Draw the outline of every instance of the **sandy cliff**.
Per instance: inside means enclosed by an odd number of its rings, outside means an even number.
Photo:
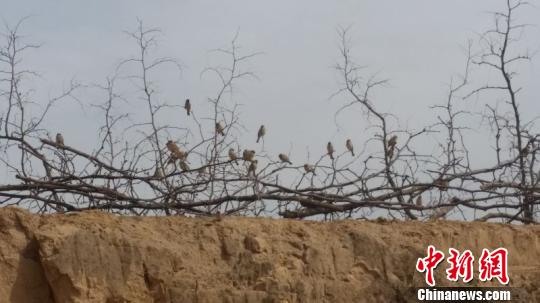
[[[186,218],[182,217],[154,218],[120,217],[98,212],[63,215],[38,216],[13,208],[2,208],[0,212],[0,302],[105,302],[110,303],[137,302],[412,302],[411,287],[424,285],[424,276],[414,270],[417,258],[424,256],[427,245],[432,244],[444,251],[449,247],[472,250],[479,257],[482,248],[506,247],[509,251],[510,282],[523,302],[540,302],[540,227],[509,226],[493,224],[442,222],[425,223],[413,222],[371,222],[345,221],[325,223],[301,221],[246,218]],[[436,274],[438,285],[450,285],[443,280],[444,266],[440,266]],[[471,285],[482,284],[475,279]]]

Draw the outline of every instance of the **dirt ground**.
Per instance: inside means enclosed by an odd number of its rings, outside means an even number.
[[[425,256],[429,243],[447,254],[449,246],[461,250],[470,249],[477,258],[483,249],[507,248],[509,253],[508,267],[514,302],[540,302],[540,227],[438,221],[429,223],[388,221],[369,222],[357,221],[320,222],[274,219],[230,217],[219,220],[215,218],[156,217],[121,217],[100,212],[89,212],[65,215],[36,215],[14,208],[1,208],[0,213],[0,302],[101,302],[112,303],[135,302],[332,302],[415,302],[414,287],[425,286],[424,275],[415,271],[416,259]],[[437,268],[435,275],[438,287],[460,285],[445,279],[445,265]],[[476,277],[468,286],[497,286],[496,282],[481,282]]]

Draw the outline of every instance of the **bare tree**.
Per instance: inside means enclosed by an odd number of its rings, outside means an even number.
[[[227,47],[214,50],[210,53],[225,59],[222,65],[208,67],[201,72],[201,81],[217,81],[216,91],[207,98],[209,111],[190,107],[184,119],[166,120],[167,111],[183,112],[183,100],[164,102],[155,75],[165,68],[172,68],[180,74],[182,67],[175,58],[155,56],[160,34],[158,29],[146,28],[140,20],[135,30],[127,33],[137,49],[137,55],[121,61],[117,69],[103,83],[86,86],[97,91],[102,99],[90,103],[100,113],[99,138],[93,150],[86,150],[49,134],[43,126],[49,111],[60,101],[77,100],[74,96],[80,85],[73,82],[64,92],[42,104],[33,100],[30,91],[24,91],[25,79],[36,74],[20,67],[25,52],[40,46],[24,42],[19,34],[20,24],[6,30],[0,49],[0,83],[1,113],[0,146],[3,152],[0,160],[14,177],[0,188],[0,205],[21,205],[38,212],[57,212],[99,209],[120,213],[170,215],[182,214],[205,215],[279,215],[286,218],[371,218],[379,216],[417,220],[433,220],[456,214],[466,220],[499,220],[528,223],[535,222],[535,208],[538,203],[538,136],[531,121],[524,121],[519,110],[520,89],[515,82],[517,63],[529,60],[530,56],[513,49],[526,25],[515,23],[515,11],[528,4],[519,0],[507,0],[507,11],[494,13],[495,27],[481,35],[479,40],[480,52],[474,52],[475,43],[469,42],[466,48],[466,58],[462,74],[451,78],[446,98],[432,107],[436,121],[417,129],[401,127],[397,115],[381,110],[374,92],[385,87],[389,81],[370,74],[367,69],[356,63],[351,47],[349,29],[339,30],[340,58],[336,68],[341,80],[339,90],[332,96],[345,101],[334,117],[353,107],[361,109],[361,118],[369,122],[369,139],[352,152],[352,142],[328,142],[322,142],[315,161],[298,162],[299,156],[287,154],[273,155],[252,146],[240,146],[238,138],[244,132],[234,91],[241,81],[257,77],[246,65],[260,53],[242,52],[237,33]],[[495,163],[485,167],[473,164],[470,155],[475,152],[465,143],[470,127],[462,121],[464,117],[487,121],[493,135]],[[504,107],[485,101],[485,112],[473,112],[466,104],[473,95],[479,98],[487,91],[502,92],[508,100]],[[472,70],[495,69],[500,75],[500,83],[489,83],[476,88],[471,84]],[[133,95],[123,95],[118,87],[127,85],[133,89]],[[423,152],[425,143],[434,140],[433,152]],[[123,110],[125,105],[143,110],[128,112]]]
[[[531,183],[535,183],[534,173],[527,171],[534,166],[533,162],[527,167],[527,160],[531,148],[536,138],[528,135],[529,133],[524,127],[519,109],[518,94],[521,89],[515,85],[514,79],[517,74],[514,67],[518,62],[531,60],[529,55],[514,52],[511,48],[518,41],[522,31],[527,25],[516,23],[515,12],[522,7],[529,4],[525,1],[506,0],[506,11],[494,13],[494,28],[483,33],[480,38],[483,48],[474,64],[492,69],[498,72],[502,80],[496,84],[489,83],[472,91],[468,96],[475,95],[487,90],[499,90],[505,92],[508,98],[507,103],[511,106],[512,120],[508,120],[505,126],[513,139],[512,144],[518,159],[518,174],[517,178],[521,193],[518,201],[522,205],[521,210],[524,220],[533,221],[533,207],[535,198],[533,192],[527,189]],[[499,124],[499,119],[495,109],[491,108],[493,123]],[[524,137],[529,137],[526,143]],[[517,180],[512,177],[512,181]],[[529,175],[531,179],[527,180]]]

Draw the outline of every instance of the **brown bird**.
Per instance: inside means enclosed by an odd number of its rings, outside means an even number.
[[[248,170],[248,176],[253,175],[255,178],[257,166],[258,161],[256,160],[252,160],[250,164]]]
[[[455,206],[445,206],[447,207],[442,207],[435,210],[433,212],[429,217],[428,221],[434,221],[445,217]]]
[[[237,160],[237,156],[235,150],[231,148],[228,152],[228,156],[230,161],[234,161],[237,165],[238,164]]]
[[[422,202],[422,197],[421,195],[417,197],[416,202],[416,206],[417,206],[421,207],[423,203]]]
[[[244,150],[243,153],[243,160],[248,161],[253,161],[256,153],[254,150]]]
[[[155,172],[154,170],[153,178],[154,178],[158,179],[163,178],[163,171],[160,167],[156,167]]]
[[[393,136],[389,139],[387,143],[389,147],[394,147],[397,143],[397,136],[395,135]]]
[[[452,204],[460,204],[458,203],[462,202],[462,200],[456,197],[453,197],[448,201]]]
[[[304,169],[306,173],[313,173],[315,176],[315,167],[312,165],[306,163],[305,165],[304,163]]]
[[[261,125],[258,131],[257,137],[257,141],[255,142],[259,143],[259,140],[263,137],[265,136],[266,132],[265,126],[263,125]]]
[[[352,146],[352,141],[349,139],[346,140],[346,146],[347,150],[349,150],[354,158],[355,155],[354,152],[353,144]]]
[[[180,166],[181,170],[185,172],[185,171],[189,171],[190,169],[188,165],[185,161],[180,161]]]
[[[278,156],[281,161],[284,162],[288,163],[292,165],[292,162],[290,161],[288,156],[284,154],[280,153]]]
[[[56,144],[60,146],[64,146],[64,139],[62,135],[63,134],[57,133],[56,136]]]
[[[480,189],[483,190],[487,190],[492,189],[492,187],[496,184],[489,182],[491,183],[483,183],[480,185]]]
[[[201,167],[197,170],[197,171],[199,175],[204,175],[208,172],[210,171],[210,167],[208,166],[203,166]]]
[[[333,161],[334,160],[334,156],[333,155],[334,151],[335,151],[333,146],[331,142],[328,142],[327,147],[327,153],[330,157]]]
[[[185,152],[181,151],[180,149],[172,140],[168,140],[166,144],[166,146],[169,151],[174,157],[175,159],[179,159],[183,161],[185,161],[187,156]]]
[[[447,191],[449,186],[449,182],[448,180],[438,179],[434,181],[434,185],[440,189],[442,191]]]
[[[168,160],[167,161],[167,165],[174,164],[175,164],[175,163],[177,159],[175,155],[171,153],[171,154]]]
[[[217,133],[223,136],[225,135],[224,131],[224,127],[222,126],[220,122],[217,122],[215,126],[216,133]]]
[[[186,98],[184,107],[188,116],[190,116],[191,110],[191,104],[190,99],[187,99]]]
[[[389,146],[388,151],[388,159],[392,159],[394,155],[394,153],[395,147],[393,146]]]

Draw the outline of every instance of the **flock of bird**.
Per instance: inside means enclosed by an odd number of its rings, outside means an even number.
[[[256,151],[247,149],[243,150],[242,157],[239,158],[235,150],[232,148],[228,150],[228,159],[238,165],[238,160],[240,159],[245,162],[249,162],[249,166],[247,172],[248,177],[256,175],[258,161],[255,157]],[[167,140],[166,147],[170,154],[168,164],[175,164],[179,160],[179,165],[182,171],[188,171],[190,169],[187,163],[187,152],[181,150],[173,140]],[[398,137],[394,135],[386,141],[385,148],[385,156],[388,160],[393,158]],[[449,185],[449,181],[439,178],[432,183],[442,191],[448,190]],[[258,130],[256,142],[259,143],[266,135],[267,131],[265,126],[261,125]],[[332,160],[335,160],[334,156],[335,150],[332,142],[328,142],[326,148],[326,153]],[[215,127],[215,131],[216,135],[225,136],[225,128],[220,122],[216,122]],[[348,152],[355,158],[353,142],[348,138],[344,144]],[[303,165],[306,174],[311,174],[316,175],[315,171],[316,169],[314,165],[307,163]],[[278,156],[280,163],[293,164],[288,155],[281,153]],[[65,143],[63,135],[57,132],[55,140],[58,146],[63,147]],[[192,113],[192,108],[190,100],[186,99],[184,107],[188,116]],[[164,175],[162,169],[157,165],[153,178],[162,178]],[[417,206],[422,206],[423,203],[421,194],[414,199]]]
[[[175,163],[178,159],[180,162],[180,168],[184,171],[189,169],[186,162],[187,155],[186,152],[181,151],[179,147],[171,139],[165,144],[170,154],[170,162]],[[256,151],[245,149],[242,154],[242,160],[250,163],[247,172],[248,176],[255,176],[259,160],[255,159]],[[228,152],[228,157],[230,161],[238,164],[238,160],[239,158],[235,150],[232,147]],[[267,132],[265,126],[261,125],[258,130],[256,143],[259,143],[261,139],[263,139]],[[216,122],[215,127],[215,131],[217,135],[225,136],[225,127],[220,122]],[[328,141],[327,148],[327,153],[332,160],[334,160],[335,149],[332,143]],[[293,164],[288,155],[281,153],[278,156],[279,160],[283,163]],[[184,106],[187,115],[190,116],[192,112],[192,107],[190,99],[186,99]],[[355,156],[354,152],[354,148],[351,140],[347,138],[345,146],[352,156]],[[315,176],[315,167],[312,165],[307,163],[303,166],[306,173],[313,173]]]
[[[242,156],[242,160],[250,163],[248,170],[248,176],[255,174],[257,168],[258,160],[255,159],[256,150],[250,150],[244,149]],[[394,152],[397,141],[397,136],[393,135],[387,142],[387,154],[390,159],[393,157]],[[183,161],[184,154],[176,155],[179,151],[179,149],[174,142],[169,141],[167,147],[173,156]],[[261,125],[258,130],[256,143],[259,143],[262,138],[266,135],[266,129],[265,125]],[[220,122],[216,122],[215,127],[216,134],[225,136],[225,128]],[[333,161],[335,150],[333,144],[329,141],[327,144],[327,154]],[[233,161],[237,164],[238,157],[235,150],[231,148],[228,152],[229,161]],[[345,147],[350,152],[353,157],[355,156],[353,143],[352,143],[351,139],[347,139],[345,143]],[[281,153],[277,156],[282,163],[287,163],[292,165],[288,155]],[[188,116],[191,114],[192,108],[190,99],[185,100],[184,108]],[[315,175],[315,166],[307,163],[303,166],[306,173],[311,173]]]
[[[167,140],[166,147],[170,154],[168,162],[173,164],[179,161],[180,168],[184,171],[188,171],[190,169],[187,163],[187,152],[181,150],[176,143],[171,140]],[[254,158],[256,154],[255,150],[251,150],[245,149],[242,154],[242,160],[250,163],[247,172],[248,176],[255,176],[257,168],[258,160]],[[393,135],[387,142],[387,154],[389,158],[393,157],[395,147],[397,143],[397,136]],[[215,133],[225,137],[225,128],[220,122],[216,122],[215,127]],[[334,156],[335,150],[332,142],[328,142],[326,147],[328,156],[334,161]],[[238,156],[235,150],[231,148],[228,152],[228,156],[229,160],[238,164]],[[353,157],[355,156],[353,142],[348,138],[345,143],[346,150],[350,152]],[[261,125],[257,133],[257,144],[266,134],[266,127]],[[282,163],[293,164],[288,155],[281,153],[277,156]],[[303,166],[306,173],[311,173],[315,175],[315,166],[306,162]],[[190,100],[186,98],[184,108],[188,116],[192,113],[192,106]],[[59,132],[56,136],[56,144],[60,146],[64,146],[64,138]],[[155,175],[162,175],[157,168]]]

